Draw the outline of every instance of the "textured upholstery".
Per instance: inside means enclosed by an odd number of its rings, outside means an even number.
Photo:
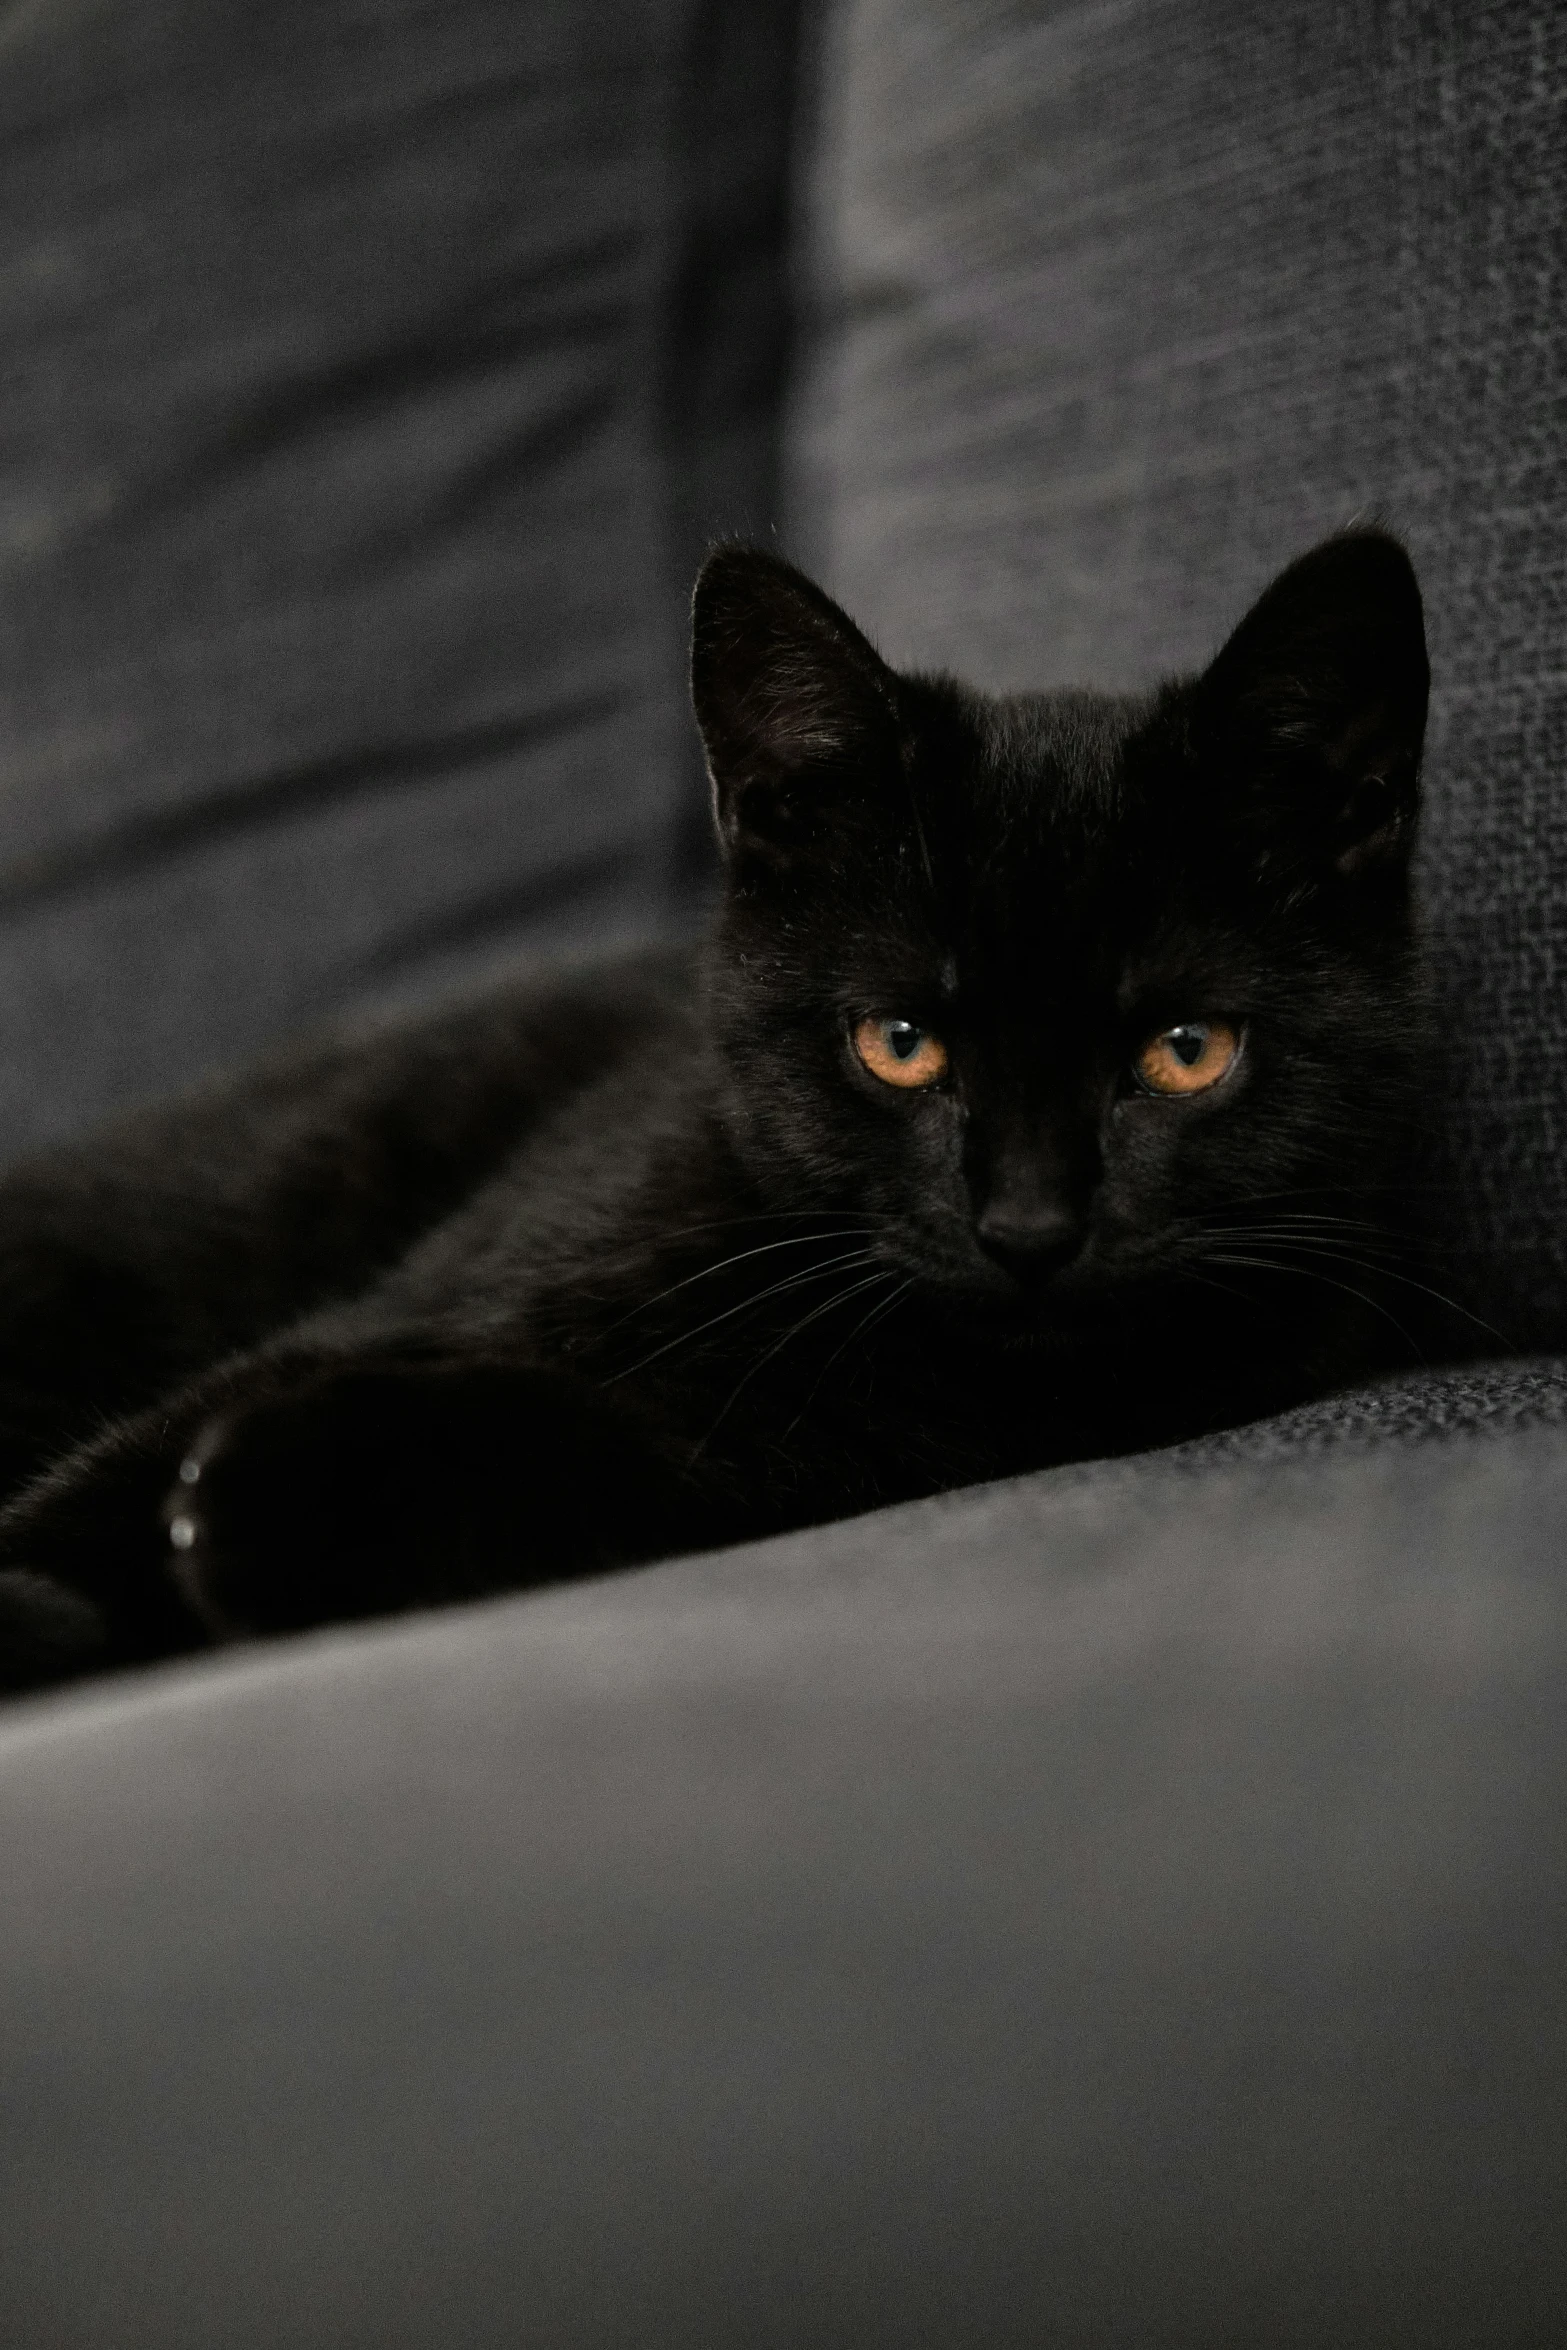
[[[1545,1357],[1394,1381],[1159,1456],[1078,1467],[595,1584],[207,1661],[8,1707],[0,1726],[0,2338],[31,2350],[387,2350],[924,2344],[1169,2350],[1554,2344],[1567,2288],[1563,1866],[1567,1359]],[[795,3],[34,0],[0,19],[0,1147],[49,1134],[346,1001],[426,992],[494,953],[669,917],[701,864],[677,702],[681,580],[707,531],[767,524],[787,315],[782,179]],[[840,0],[822,96],[816,353],[800,427],[801,534],[892,650],[1004,682],[1131,677],[1201,655],[1241,600],[1293,548],[1369,499],[1407,529],[1428,583],[1438,675],[1428,887],[1454,1042],[1454,1151],[1474,1280],[1526,1333],[1560,1326],[1560,961],[1561,568],[1560,27],[1538,9],[975,6]]]
[[[1567,2282],[1567,2005],[1561,1997],[1567,1642],[1567,1444],[1540,1432],[1184,1470],[1155,1458],[980,1490],[758,1548],[16,1708],[0,1728],[0,2277],[0,2337],[33,2350],[342,2350],[351,2346],[936,2345],[1424,2350],[1553,2342]]]
[[[0,1152],[65,1131],[343,1005],[426,992],[510,951],[657,925],[678,915],[693,863],[683,632],[698,532],[768,524],[786,310],[783,192],[796,0],[652,0],[644,7],[382,0],[53,0],[4,12],[0,44]]]
[[[1276,567],[1334,526],[1375,511],[1406,535],[1426,590],[1434,678],[1423,877],[1445,1061],[1432,1075],[1445,1144],[1436,1204],[1475,1304],[1518,1345],[1567,1337],[1567,545],[1567,13],[1543,0],[1480,0],[1470,6],[1343,0],[1136,0],[1106,8],[1014,0],[844,0],[821,79],[823,131],[815,174],[816,332],[800,422],[798,539],[892,656],[950,665],[992,685],[1129,684],[1203,659]]]
[[[1316,1454],[1346,1446],[1365,1448],[1390,1442],[1428,1444],[1471,1435],[1505,1435],[1528,1429],[1567,1428],[1567,1357],[1547,1357],[1478,1363],[1392,1377],[1172,1448],[1166,1458],[1194,1471],[1222,1461],[1281,1462],[1298,1453]]]

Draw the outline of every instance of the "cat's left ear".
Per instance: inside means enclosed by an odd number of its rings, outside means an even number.
[[[780,871],[828,852],[844,825],[880,801],[897,772],[899,749],[897,679],[845,613],[794,567],[761,549],[729,544],[710,555],[695,586],[690,689],[713,787],[715,823],[727,858]]]
[[[1285,881],[1320,876],[1400,878],[1413,843],[1429,681],[1421,598],[1410,559],[1396,540],[1379,529],[1341,533],[1294,563],[1263,593],[1198,683],[1192,735],[1205,783],[1226,799],[1255,871]]]

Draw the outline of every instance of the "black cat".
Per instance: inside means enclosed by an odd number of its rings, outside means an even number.
[[[1202,676],[1132,698],[1065,691],[992,700],[944,679],[896,675],[834,604],[780,560],[736,547],[714,554],[695,591],[693,685],[725,863],[724,899],[702,951],[639,960],[274,1066],[16,1171],[1,1188],[0,1673],[16,1685],[201,1644],[531,1583],[779,1529],[974,1479],[1176,1438],[1277,1407],[1403,1354],[1394,1219],[1420,1088],[1422,1042],[1407,883],[1428,682],[1419,591],[1401,548],[1367,530],[1337,537],[1281,575]]]

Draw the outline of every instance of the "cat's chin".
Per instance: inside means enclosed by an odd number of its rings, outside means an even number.
[[[1116,1277],[1099,1266],[1071,1266],[1030,1284],[998,1271],[993,1278],[931,1280],[922,1286],[922,1301],[933,1319],[955,1336],[1009,1353],[1071,1354],[1103,1343],[1110,1334],[1166,1322],[1172,1310],[1178,1315],[1182,1308],[1171,1283],[1154,1277]]]
[[[1104,1317],[1106,1308],[1102,1293],[1054,1287],[1026,1288],[1004,1276],[993,1282],[933,1282],[923,1290],[923,1302],[933,1318],[946,1328],[971,1340],[1009,1349],[1066,1349],[1079,1344]]]

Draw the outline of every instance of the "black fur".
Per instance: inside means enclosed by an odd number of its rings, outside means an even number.
[[[1365,531],[1334,539],[1282,575],[1203,676],[1135,698],[1066,691],[1000,700],[889,670],[841,612],[789,566],[739,547],[712,556],[695,593],[693,683],[727,867],[724,900],[702,951],[639,960],[293,1061],[154,1113],[13,1174],[0,1190],[4,1386],[0,1388],[0,1675],[16,1685],[258,1633],[536,1582],[821,1519],[975,1478],[1172,1439],[1287,1403],[1406,1352],[1396,1214],[1419,1088],[1421,1036],[1407,885],[1428,677],[1417,586],[1397,544]],[[1184,1099],[1148,1094],[1132,1071],[1150,1036],[1204,1018],[1243,1038],[1224,1082]],[[881,1083],[852,1047],[860,1020],[906,1019],[943,1040],[947,1074],[924,1091]]]

